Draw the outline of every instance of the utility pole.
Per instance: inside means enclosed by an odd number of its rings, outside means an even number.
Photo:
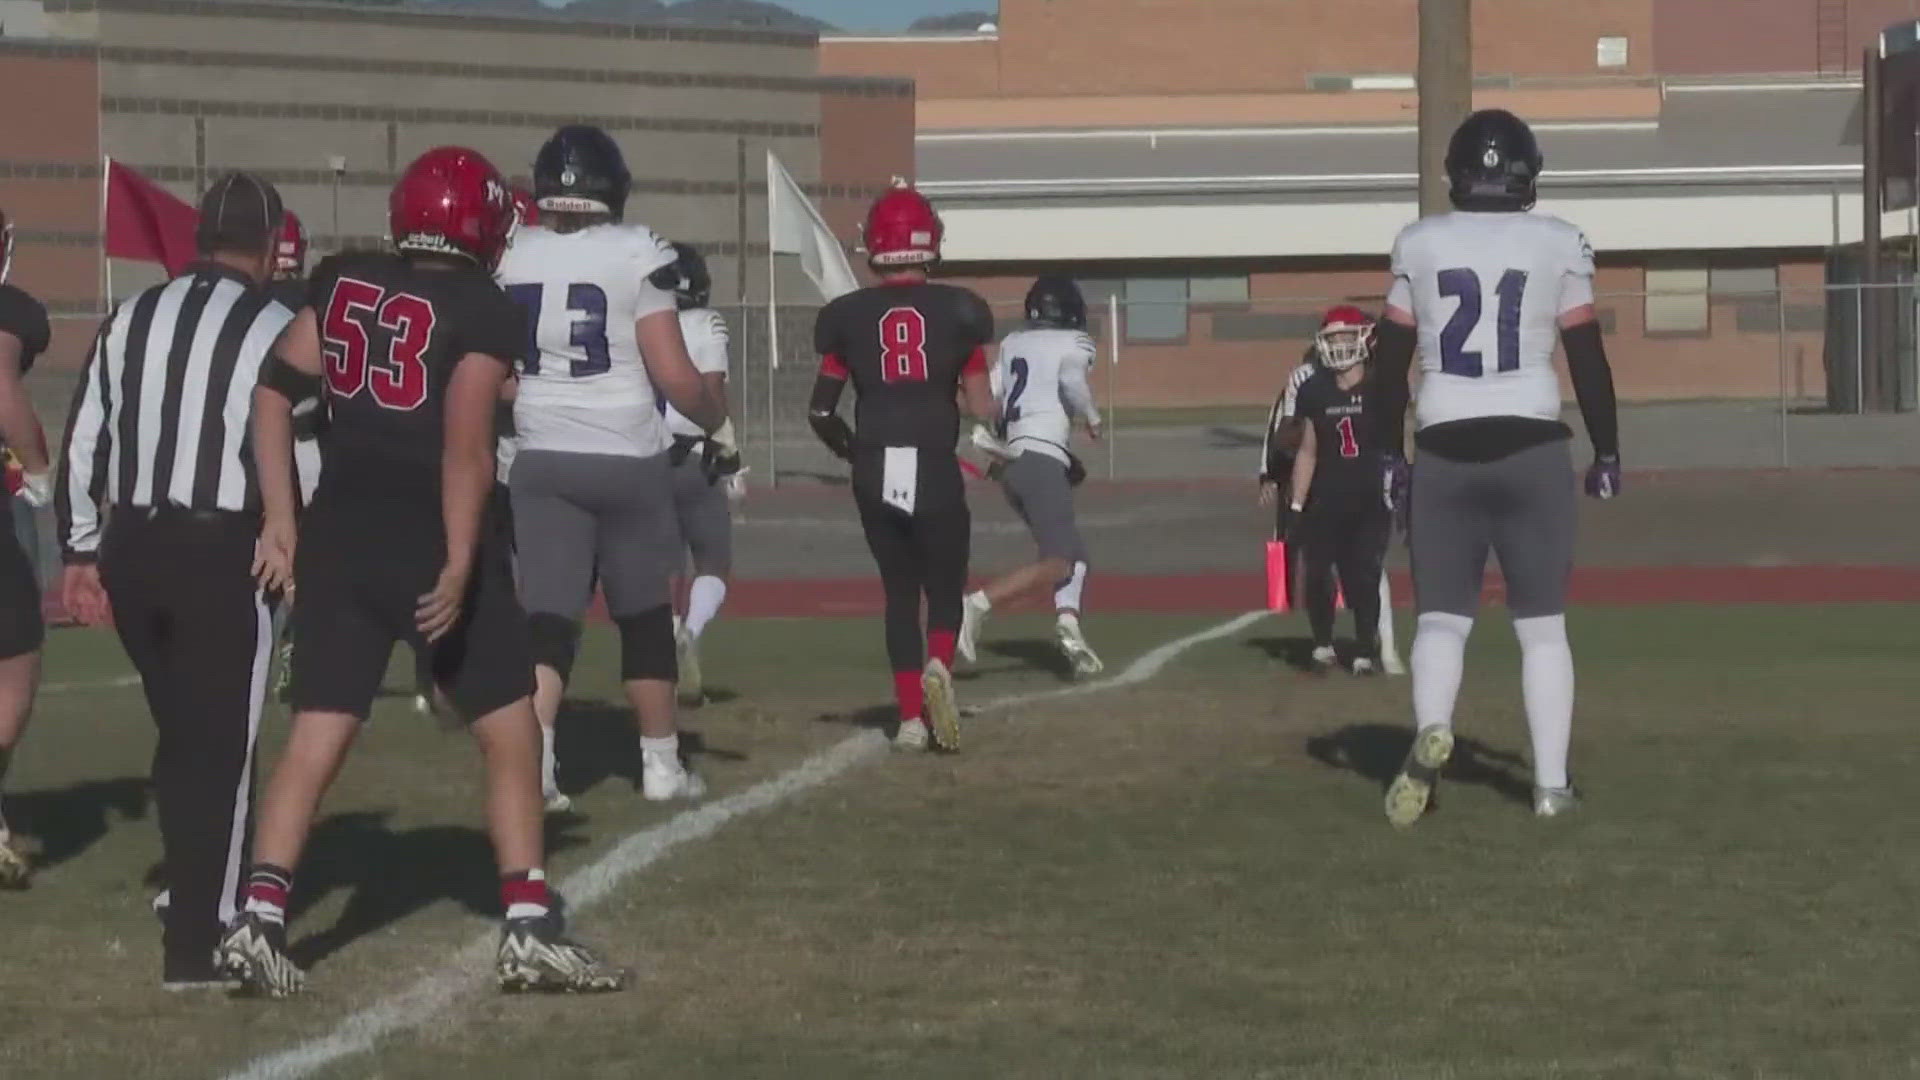
[[[1471,0],[1418,0],[1418,68],[1417,72],[1420,209],[1422,216],[1444,212],[1450,208],[1444,162],[1448,140],[1461,121],[1472,111],[1473,68],[1471,26]]]

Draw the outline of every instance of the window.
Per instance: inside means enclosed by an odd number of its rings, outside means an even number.
[[[1629,58],[1629,39],[1624,36],[1602,36],[1597,39],[1596,48],[1596,63],[1600,69],[1614,69],[1627,67]]]
[[[1778,274],[1776,265],[1734,265],[1714,265],[1710,271],[1710,292],[1716,297],[1753,296],[1776,296],[1778,292]]]
[[[1708,332],[1710,273],[1704,265],[1648,265],[1645,271],[1645,331],[1651,334],[1699,334]]]
[[[1245,309],[1250,301],[1249,278],[1245,275],[1227,275],[1223,276],[1202,276],[1189,278],[1189,297],[1192,304],[1218,309]]]
[[[1184,342],[1187,337],[1189,282],[1187,278],[1128,278],[1122,296],[1126,342],[1142,344]]]

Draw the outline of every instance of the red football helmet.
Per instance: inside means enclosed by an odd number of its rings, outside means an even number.
[[[472,259],[488,270],[493,269],[511,238],[517,220],[505,181],[495,167],[477,151],[460,147],[440,147],[427,151],[406,168],[390,195],[390,230],[395,247],[402,251],[461,256]]]
[[[931,264],[939,259],[944,230],[943,224],[928,199],[902,181],[895,188],[878,198],[870,209],[862,236],[870,263],[879,267],[895,267]]]
[[[275,279],[297,278],[304,274],[307,251],[307,238],[301,222],[291,210],[285,210],[283,216],[283,224],[275,246],[273,273]]]
[[[1369,356],[1373,333],[1373,320],[1358,308],[1351,305],[1340,305],[1329,309],[1323,317],[1322,324],[1314,339],[1320,365],[1335,371],[1345,371],[1366,360]]]
[[[521,185],[513,184],[508,190],[518,216],[518,223],[523,226],[539,224],[539,212],[535,199],[531,192]]]

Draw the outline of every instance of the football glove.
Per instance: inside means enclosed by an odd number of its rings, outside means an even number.
[[[36,508],[46,507],[52,501],[53,483],[51,471],[43,471],[38,473],[22,471],[19,496],[30,506]]]
[[[1410,470],[1405,458],[1401,453],[1387,452],[1382,454],[1382,492],[1384,506],[1393,515],[1395,529],[1405,532],[1407,525],[1407,514],[1410,486]]]
[[[1622,487],[1622,471],[1619,457],[1615,455],[1597,456],[1586,474],[1584,486],[1586,495],[1601,500],[1608,500],[1620,494]]]
[[[970,443],[993,461],[1003,462],[1010,460],[1015,456],[1011,449],[1001,439],[997,437],[983,424],[975,424],[971,430]]]
[[[743,467],[725,477],[721,482],[724,493],[730,504],[737,506],[744,501],[746,494],[745,474],[750,470]]]

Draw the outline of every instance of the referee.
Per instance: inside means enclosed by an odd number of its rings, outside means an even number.
[[[171,990],[224,985],[211,960],[221,927],[234,914],[251,808],[252,759],[272,649],[270,600],[253,573],[261,502],[246,439],[258,370],[291,313],[265,292],[283,212],[277,191],[248,173],[230,173],[212,184],[199,205],[198,259],[177,277],[118,305],[99,330],[72,408],[56,490],[56,509],[66,567],[62,590],[68,611],[91,625],[111,619],[139,675],[159,735],[152,772],[171,900],[165,909],[163,985]]]

